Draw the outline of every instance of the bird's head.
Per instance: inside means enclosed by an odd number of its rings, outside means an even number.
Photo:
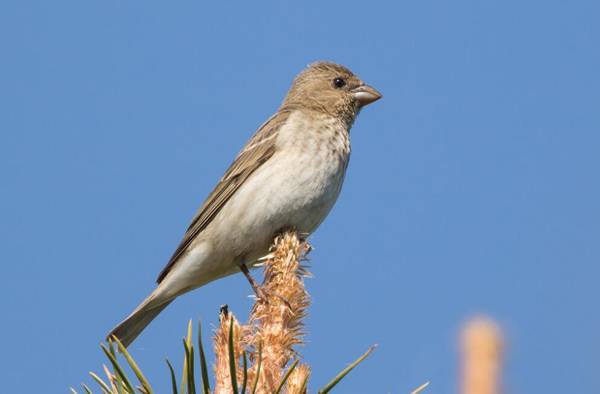
[[[301,108],[319,111],[341,118],[351,124],[361,108],[383,97],[378,91],[366,84],[346,67],[331,62],[317,62],[310,65],[296,77],[283,103],[283,107]]]

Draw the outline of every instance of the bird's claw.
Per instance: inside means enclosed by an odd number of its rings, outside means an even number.
[[[269,304],[269,299],[277,298],[278,299],[283,303],[285,304],[287,308],[292,309],[291,303],[284,297],[274,292],[270,291],[267,290],[262,287],[257,287],[255,290],[256,296],[258,301],[261,301],[265,303],[265,304]]]

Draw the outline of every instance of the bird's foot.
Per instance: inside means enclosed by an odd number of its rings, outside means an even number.
[[[257,299],[258,300],[264,302],[265,304],[269,304],[269,300],[277,299],[281,301],[287,308],[291,310],[292,308],[291,304],[286,298],[281,295],[271,291],[267,290],[262,287],[257,288],[258,292],[256,295]]]
[[[276,293],[267,290],[263,287],[258,284],[251,275],[246,265],[241,263],[240,268],[250,284],[253,290],[258,301],[264,302],[265,304],[269,304],[269,299],[276,298],[280,300],[291,310],[291,305],[289,301],[284,297]]]

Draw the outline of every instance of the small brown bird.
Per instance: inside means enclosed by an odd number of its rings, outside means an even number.
[[[311,234],[325,218],[336,201],[341,189],[350,154],[349,131],[361,108],[381,98],[381,93],[364,83],[347,68],[333,63],[318,62],[309,66],[297,76],[278,111],[265,122],[248,142],[195,215],[180,244],[158,278],[158,286],[133,312],[110,333],[109,337],[116,336],[127,347],[159,313],[178,296],[220,278],[242,271],[256,290],[256,286],[248,272],[267,253],[274,236],[284,229],[293,229],[303,234]]]

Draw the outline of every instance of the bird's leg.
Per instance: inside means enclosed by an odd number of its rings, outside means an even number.
[[[240,269],[250,284],[258,299],[263,299],[266,303],[267,299],[267,298],[263,296],[265,295],[263,290],[254,279],[250,273],[248,268],[246,264],[245,263],[241,263],[240,265]]]
[[[244,262],[240,266],[240,270],[241,270],[253,289],[258,299],[263,301],[268,304],[268,300],[269,296],[277,297],[279,299],[291,310],[291,305],[288,300],[284,297],[278,294],[266,290],[262,287],[258,285],[258,284],[251,275],[247,266]]]
[[[297,234],[300,242],[300,246],[303,256],[304,257],[305,257],[313,250],[312,245],[309,244],[308,239],[309,233],[304,233],[300,232],[298,233]]]

